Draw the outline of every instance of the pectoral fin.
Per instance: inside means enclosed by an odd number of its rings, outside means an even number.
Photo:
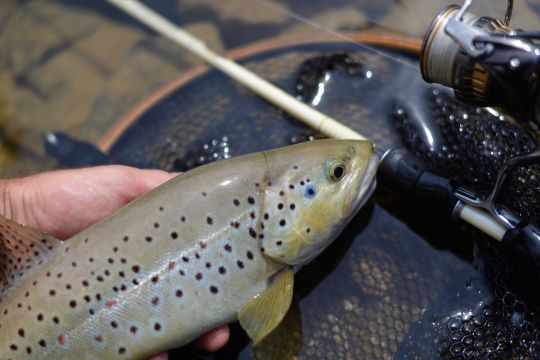
[[[255,346],[278,325],[284,317],[290,307],[292,299],[294,278],[293,271],[289,268],[278,274],[266,290],[259,294],[242,307],[238,314],[239,322],[253,341]]]

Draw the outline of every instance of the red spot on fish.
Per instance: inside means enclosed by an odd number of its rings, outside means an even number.
[[[200,241],[199,244],[201,248],[201,249],[205,249],[207,245],[206,242],[202,241]]]
[[[176,261],[170,261],[168,265],[168,270],[171,271],[174,269],[176,263],[174,262]]]
[[[59,335],[57,339],[57,340],[60,345],[64,345],[65,343],[65,336],[63,335]]]
[[[97,342],[101,342],[103,341],[103,337],[101,335],[97,335],[96,337],[95,335],[95,339]]]
[[[115,300],[111,300],[106,302],[106,306],[109,308],[111,308],[116,305],[117,301]]]

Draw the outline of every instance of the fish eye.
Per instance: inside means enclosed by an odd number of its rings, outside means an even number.
[[[332,159],[328,165],[327,170],[329,179],[333,181],[338,181],[342,178],[345,173],[345,164],[342,160],[336,159]]]

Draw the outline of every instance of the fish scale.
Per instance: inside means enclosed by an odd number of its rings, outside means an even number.
[[[325,247],[337,234],[352,211],[356,211],[359,196],[335,190],[324,175],[328,161],[347,153],[353,146],[359,149],[352,159],[349,179],[339,185],[365,196],[373,177],[374,158],[371,145],[366,142],[325,140],[317,155],[306,161],[306,155],[314,150],[316,145],[300,144],[287,149],[255,154],[219,162],[198,168],[175,178],[65,242],[57,242],[41,265],[16,279],[4,292],[0,310],[0,358],[24,358],[30,355],[43,359],[56,359],[68,356],[93,359],[122,357],[129,358],[143,358],[157,352],[185,344],[216,326],[236,320],[241,307],[270,288],[270,279],[293,264],[268,255],[265,246],[286,248],[288,244],[276,245],[277,241],[285,242],[294,227],[296,214],[302,218],[308,216],[303,209],[314,208],[314,200],[293,189],[289,185],[304,183],[306,176],[313,177],[312,183],[321,187],[320,202],[337,201],[348,204],[346,213],[322,214],[332,222],[331,236],[325,236]],[[274,200],[286,199],[289,207],[286,212]],[[289,209],[292,201],[298,205],[297,211]]]

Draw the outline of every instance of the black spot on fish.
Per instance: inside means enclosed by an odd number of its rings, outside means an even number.
[[[201,280],[203,276],[202,273],[201,274],[200,272],[195,275],[196,280]]]
[[[73,287],[68,283],[67,285],[66,283],[66,289],[69,290]]]
[[[91,263],[95,261],[94,260],[91,256],[89,259],[90,264]]]
[[[84,287],[88,287],[89,285],[88,281],[87,280],[83,280],[82,283],[82,284]]]
[[[85,295],[84,298],[85,301],[89,303],[91,300],[91,299],[89,295]]]
[[[227,252],[231,252],[232,250],[232,248],[230,244],[225,244],[224,248]]]
[[[212,225],[213,223],[213,219],[209,216],[208,215],[206,221],[208,225]]]
[[[119,354],[124,354],[126,351],[127,350],[123,347],[120,347],[118,350]]]
[[[241,269],[245,268],[244,267],[244,263],[242,261],[238,260],[237,262],[237,266]]]
[[[37,319],[38,321],[42,321],[44,317],[43,314],[42,315],[41,313],[37,315]]]
[[[152,242],[153,238],[149,236],[146,236],[145,239],[147,242]]]
[[[139,329],[135,326],[131,326],[130,328],[130,332],[133,334],[136,334],[138,330]]]
[[[11,344],[10,347],[11,350],[13,351],[17,351],[18,349],[18,348],[15,344]]]
[[[44,339],[40,339],[38,343],[41,347],[46,347],[46,341]]]
[[[112,326],[110,327],[116,328],[118,327],[118,323],[115,321],[111,321],[110,325]]]
[[[292,184],[290,184],[289,186],[289,190],[290,188],[291,190],[295,188],[296,187]]]
[[[210,290],[213,294],[217,294],[218,293],[218,289],[217,287],[212,285],[211,287],[210,285]]]
[[[252,258],[254,257],[252,252],[251,251],[247,251],[247,255],[246,253],[248,259],[250,260],[254,259]]]
[[[281,219],[279,223],[280,226],[285,226],[286,224],[286,223],[285,219]]]
[[[210,262],[206,262],[205,266],[207,269],[211,268],[211,263]]]
[[[252,205],[256,202],[255,201],[254,198],[250,196],[249,198],[248,196],[248,200],[247,198],[249,204]]]
[[[24,329],[20,328],[18,331],[19,336],[23,338],[25,337],[25,333]]]
[[[300,181],[300,185],[303,186],[305,185],[305,183],[302,179],[302,181]]]
[[[257,234],[255,230],[254,229],[250,227],[249,229],[249,233],[251,237],[255,239],[257,238]]]
[[[159,211],[163,211],[164,209],[163,205],[162,207],[161,205],[159,208]]]
[[[154,228],[157,228],[155,229],[159,228],[160,224],[159,226],[159,223],[155,222],[154,224]]]
[[[178,236],[177,232],[172,232],[171,234],[171,238],[173,239],[177,239],[178,237]]]
[[[101,301],[101,294],[97,293],[95,296],[97,301]]]
[[[56,295],[56,291],[53,289],[49,291],[50,296],[55,296]]]
[[[111,264],[115,263],[114,262],[114,259],[112,258],[108,258],[108,262]]]
[[[226,272],[226,268],[224,266],[220,266],[219,269],[218,268],[220,274],[224,275]]]
[[[126,242],[130,239],[129,238],[128,236],[124,236],[123,241]]]
[[[202,192],[201,195],[205,197],[206,195],[207,197],[207,193],[206,192]]]
[[[56,316],[55,315],[52,319],[53,322],[58,325],[60,321],[58,317]]]
[[[239,206],[240,204],[239,200],[238,199],[234,199],[233,202],[233,203],[235,206]]]
[[[270,214],[266,213],[264,215],[264,220],[268,220],[269,219],[269,215]]]
[[[279,194],[280,196],[284,196],[285,192],[284,194],[284,191],[280,191]]]
[[[295,169],[298,169],[298,167],[299,166],[295,165],[294,164],[293,169],[297,170]]]
[[[281,246],[282,245],[282,241],[277,241],[276,244],[277,246]]]
[[[307,228],[306,231],[306,233],[310,233],[311,229],[310,231],[310,228]]]
[[[295,204],[293,203],[291,204],[290,204],[289,208],[292,210],[296,209],[295,208]]]
[[[76,301],[75,300],[71,300],[69,303],[69,305],[71,308],[75,308],[77,305]]]
[[[151,278],[152,283],[154,283],[154,284],[158,282],[159,280],[159,279],[158,275],[156,275]]]
[[[251,219],[255,219],[256,217],[256,216],[255,212],[251,212],[250,215]]]
[[[178,289],[175,293],[176,297],[181,298],[183,294],[182,290]]]
[[[187,263],[188,261],[189,263],[189,258],[185,256],[184,257],[183,255],[182,260]]]
[[[161,329],[161,324],[157,322],[154,324],[154,330],[156,331],[160,331]]]
[[[185,222],[186,220],[185,216],[181,216],[180,220],[181,218],[181,222]]]
[[[135,266],[132,266],[132,270],[134,273],[138,273],[140,269],[141,268],[137,265],[133,265]]]

